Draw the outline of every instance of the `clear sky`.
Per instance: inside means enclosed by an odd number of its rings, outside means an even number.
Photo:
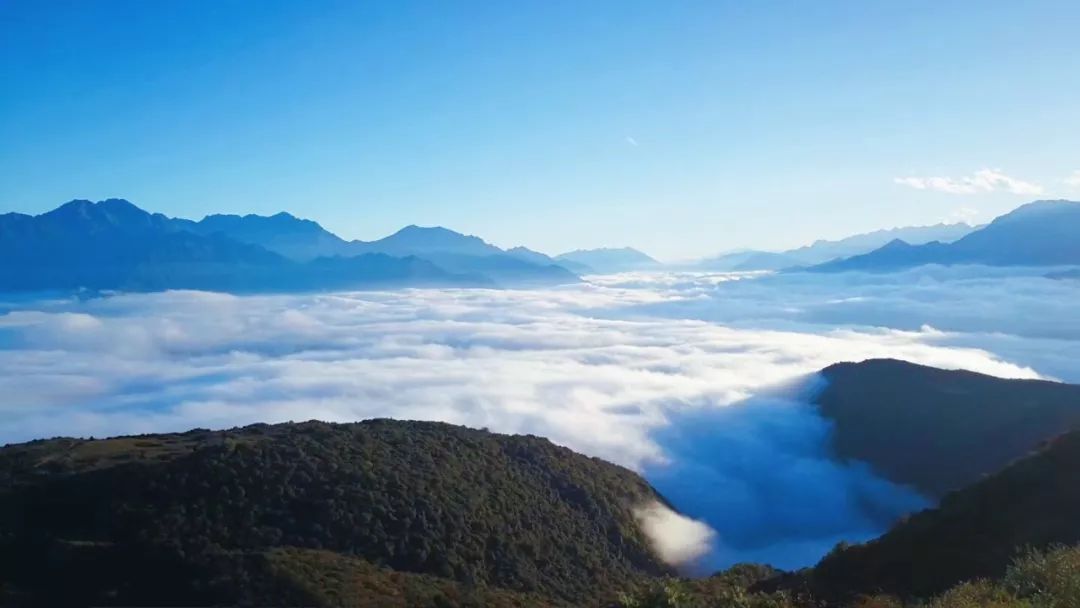
[[[284,210],[315,219],[346,238],[378,238],[406,224],[443,225],[505,246],[522,244],[551,253],[578,247],[631,244],[667,260],[741,247],[780,248],[876,228],[968,217],[980,222],[1032,199],[1080,195],[1080,4],[1074,0],[1009,2],[885,1],[618,1],[426,2],[163,0],[0,0],[0,211],[41,212],[73,198],[124,197],[149,210],[195,218],[211,212],[268,213]]]

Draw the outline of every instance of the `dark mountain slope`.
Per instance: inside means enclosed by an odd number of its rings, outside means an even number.
[[[929,264],[980,264],[998,266],[1043,266],[1080,264],[1080,203],[1070,201],[1059,200],[1055,201],[1038,201],[1024,205],[952,243],[933,242],[922,245],[911,245],[903,241],[894,241],[875,251],[815,266],[810,269],[817,272],[858,271],[887,271]]]
[[[883,591],[899,595],[924,597],[941,591],[961,581],[984,577],[1000,578],[1013,558],[1025,547],[1043,548],[1055,544],[1080,543],[1080,432],[1072,432],[1053,441],[1042,450],[973,485],[946,496],[940,507],[914,515],[875,541],[833,552],[814,569],[811,579],[821,595],[836,596]]]
[[[935,497],[971,483],[1031,451],[1043,441],[1080,426],[1080,386],[1041,381],[1003,379],[965,371],[944,370],[893,360],[871,360],[860,363],[841,363],[823,369],[827,385],[816,399],[822,414],[834,421],[834,448],[841,458],[865,461],[890,480],[913,486]]]
[[[369,566],[437,577],[472,587],[497,587],[558,600],[582,600],[624,587],[641,576],[668,572],[649,548],[633,517],[633,508],[658,496],[641,478],[626,469],[576,454],[538,437],[497,435],[444,424],[379,420],[347,425],[319,423],[259,425],[221,432],[202,431],[90,441],[57,439],[0,448],[0,588],[9,595],[47,603],[53,592],[94,604],[231,603],[270,596],[285,583],[265,571],[285,551],[303,561],[332,562],[325,568],[351,570],[347,560],[364,560]],[[107,576],[87,577],[77,568],[56,566],[67,558],[79,563],[116,563]],[[307,552],[330,551],[325,558]]]

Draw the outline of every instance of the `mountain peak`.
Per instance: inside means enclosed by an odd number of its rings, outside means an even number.
[[[1066,200],[1064,199],[1056,199],[1054,200],[1041,200],[1035,201],[1022,205],[1010,212],[996,218],[992,223],[997,223],[1006,222],[1018,219],[1029,219],[1034,217],[1066,212],[1080,212],[1080,202]]]
[[[463,234],[441,226],[421,226],[414,224],[410,224],[395,232],[394,235],[431,235],[454,236],[465,238],[480,238],[473,236]]]
[[[90,209],[94,207],[95,202],[85,199],[74,199],[61,205],[55,209],[45,213],[44,215],[53,214],[61,215],[78,214],[84,214]]]
[[[879,250],[897,249],[903,249],[913,247],[903,239],[897,238],[891,240],[880,248]]]
[[[78,225],[86,224],[98,226],[122,227],[143,224],[151,220],[154,216],[126,200],[114,198],[96,202],[84,199],[77,199],[70,201],[51,211],[45,213],[39,216],[49,221],[56,221],[73,228]]]
[[[117,211],[121,210],[125,211],[136,210],[141,212],[142,210],[126,199],[114,198],[110,198],[98,202],[96,205],[103,209],[113,211]]]

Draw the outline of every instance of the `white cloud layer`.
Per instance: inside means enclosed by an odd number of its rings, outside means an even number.
[[[828,427],[801,395],[777,395],[775,386],[806,383],[808,374],[837,361],[890,356],[947,368],[965,368],[1001,376],[1078,378],[1080,323],[1072,309],[1080,297],[1080,283],[1047,279],[1018,271],[931,268],[893,275],[743,275],[645,274],[599,277],[592,283],[545,290],[427,290],[243,297],[195,292],[120,295],[92,300],[56,299],[0,303],[0,442],[59,435],[97,436],[311,419],[350,421],[375,417],[439,420],[510,433],[531,433],[641,471],[684,515],[709,525],[656,515],[657,544],[676,563],[699,558],[711,567],[749,559],[789,566],[809,564],[835,541],[869,538],[922,500],[858,467],[832,463],[825,451]]]
[[[930,190],[952,194],[974,194],[1001,191],[1023,195],[1038,195],[1044,192],[1043,186],[1011,177],[996,169],[983,168],[972,175],[958,178],[937,176],[925,177],[910,176],[893,178],[895,183],[921,190]]]
[[[1080,189],[1080,170],[1073,170],[1070,175],[1066,177],[1063,181],[1065,185],[1072,189]]]

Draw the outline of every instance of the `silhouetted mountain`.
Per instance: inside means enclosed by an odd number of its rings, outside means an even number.
[[[506,254],[531,263],[542,265],[560,265],[555,259],[547,255],[522,246],[518,246],[505,251]]]
[[[1000,577],[1014,558],[1026,547],[1043,548],[1057,544],[1080,543],[1080,432],[1072,432],[1055,440],[1039,451],[974,484],[946,496],[939,507],[912,516],[878,539],[865,544],[843,548],[828,555],[812,572],[810,585],[818,591],[819,596],[837,598],[882,591],[906,597],[926,597],[963,581],[987,577]]]
[[[721,256],[700,261],[695,266],[703,270],[738,272],[741,271],[778,270],[800,265],[801,261],[784,253],[780,253],[752,250],[748,250],[725,254]]]
[[[415,595],[409,606],[487,605],[488,601],[511,605],[584,604],[646,576],[669,573],[648,546],[632,510],[659,497],[646,482],[629,470],[578,454],[537,437],[500,435],[438,423],[375,420],[342,425],[315,422],[98,440],[54,439],[0,448],[0,605],[340,605],[335,598],[350,596],[356,605],[385,605],[409,587]],[[472,596],[474,604],[454,599],[453,595]]]
[[[73,201],[38,217],[12,213],[0,216],[0,290],[13,291],[89,289],[102,290],[206,289],[227,291],[298,290],[409,286],[482,286],[567,283],[579,280],[576,275],[552,263],[535,263],[507,253],[472,236],[466,236],[441,228],[408,227],[389,237],[369,243],[344,241],[315,223],[282,213],[272,216],[211,215],[198,222],[149,213],[126,201],[114,199],[99,202]]]
[[[996,266],[1043,266],[1080,264],[1080,203],[1060,200],[1032,202],[997,218],[991,223],[952,243],[929,243],[921,245],[912,245],[903,241],[894,241],[872,252],[815,266],[809,269],[816,272],[861,271],[879,272],[895,270],[927,264],[980,264]]]
[[[347,257],[365,254],[379,254],[396,257],[414,256],[427,261],[450,273],[477,278],[482,281],[510,286],[577,282],[578,277],[555,263],[551,258],[522,247],[506,252],[474,236],[467,236],[445,228],[409,226],[385,238],[369,242],[343,240],[314,222],[297,218],[286,213],[280,213],[269,217],[261,216],[211,215],[198,222],[173,220],[177,228],[210,235],[218,233],[234,240],[259,246],[298,261],[309,261],[319,257]]]
[[[576,274],[559,265],[541,265],[506,254],[484,255],[468,255],[448,253],[422,253],[423,258],[431,261],[439,267],[455,273],[484,276],[499,285],[519,287],[534,285],[545,285],[574,283],[580,280]]]
[[[355,240],[352,245],[363,251],[379,252],[394,255],[414,255],[426,259],[451,272],[467,274],[478,274],[489,278],[500,284],[511,286],[538,284],[553,284],[578,282],[578,276],[551,261],[537,260],[534,256],[522,255],[521,251],[511,254],[475,236],[465,235],[440,227],[428,227],[408,226],[394,234],[379,240],[363,243]]]
[[[236,242],[218,235],[206,237],[172,229],[170,220],[159,214],[149,214],[126,201],[111,199],[97,203],[80,200],[71,202],[38,217],[11,213],[0,217],[0,285],[6,290],[72,289],[82,287],[96,289],[145,288],[176,281],[175,287],[217,286],[236,281],[255,281],[273,274],[288,261],[262,248]]]
[[[870,252],[894,240],[900,240],[916,245],[934,242],[951,243],[973,232],[976,228],[964,223],[948,224],[943,223],[929,226],[914,226],[885,229],[859,234],[833,241],[819,240],[810,245],[784,252],[804,265],[823,263],[835,259]]]
[[[815,399],[823,415],[834,421],[833,446],[839,458],[866,461],[880,474],[896,482],[911,485],[930,496],[941,497],[945,492],[970,484],[1032,450],[1043,441],[1080,426],[1080,386],[1046,381],[1001,379],[972,372],[943,370],[894,360],[871,360],[860,363],[840,363],[821,371],[828,384]]]
[[[870,252],[896,240],[914,244],[921,244],[935,241],[952,242],[976,230],[967,224],[938,224],[930,226],[917,226],[886,229],[855,235],[834,241],[819,240],[810,245],[781,252],[772,252],[753,250],[738,251],[700,261],[697,266],[703,269],[726,271],[777,270],[819,264],[836,259]]]
[[[455,254],[459,255],[486,256],[504,254],[502,250],[475,236],[462,234],[442,227],[424,227],[410,225],[391,235],[375,241],[366,242],[354,241],[354,246],[364,252],[374,252],[395,255]]]
[[[922,245],[912,245],[900,240],[894,240],[879,249],[867,254],[842,259],[811,267],[807,270],[814,272],[832,272],[854,270],[882,272],[893,271],[928,264],[952,264],[955,257],[946,243],[930,243]]]
[[[605,248],[586,250],[577,250],[561,254],[555,257],[556,262],[572,264],[570,268],[576,272],[580,269],[586,269],[598,273],[609,273],[651,269],[660,266],[659,262],[642,252],[625,246],[624,248]]]
[[[205,235],[219,232],[233,240],[256,245],[298,261],[306,261],[320,257],[349,256],[360,254],[350,244],[311,220],[297,218],[283,211],[272,216],[244,215],[209,215],[197,223],[186,220],[174,220],[177,227]]]

